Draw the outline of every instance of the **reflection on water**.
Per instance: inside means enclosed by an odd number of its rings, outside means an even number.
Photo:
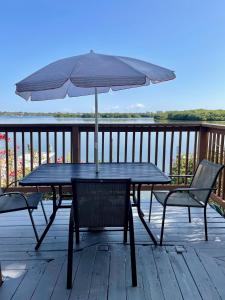
[[[48,116],[0,116],[0,124],[46,124],[44,123],[51,124],[59,123],[63,124],[66,123],[73,124],[86,123],[90,124],[95,122],[95,118],[70,118],[64,117],[60,118]],[[155,123],[153,118],[131,118],[133,119],[125,118],[99,118],[99,123],[132,123],[130,124],[137,123]]]
[[[64,124],[66,123],[71,124],[75,124],[84,123],[91,124],[95,122],[95,118],[71,118],[63,117],[39,116],[0,116],[0,124],[46,124],[44,123],[51,124]],[[147,123],[145,124],[162,123],[175,123],[196,124],[207,123],[214,124],[218,124],[222,125],[225,124],[225,121],[209,121],[205,122],[191,121],[175,121],[161,120],[157,122],[152,118],[99,118],[99,123],[109,123],[107,124],[113,123],[132,124],[136,124],[141,123],[139,124]]]

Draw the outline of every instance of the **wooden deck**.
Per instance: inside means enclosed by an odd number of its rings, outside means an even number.
[[[131,283],[129,245],[123,246],[122,241],[122,232],[83,233],[80,247],[76,249],[74,263],[74,282],[72,291],[66,290],[66,252],[67,246],[68,210],[60,210],[52,227],[44,241],[39,251],[34,251],[35,241],[27,212],[22,212],[0,215],[0,259],[4,278],[4,282],[0,290],[0,300],[16,299],[20,300],[33,299],[41,300],[54,299],[63,300],[70,299],[95,300],[108,299],[112,300],[135,299],[208,299],[225,299],[225,220],[209,207],[208,212],[209,242],[204,242],[203,212],[199,209],[192,209],[192,223],[188,224],[188,217],[185,209],[169,208],[165,228],[165,239],[164,246],[155,248],[152,244],[145,230],[140,222],[134,208],[138,279],[138,288],[132,288]],[[162,208],[154,201],[151,228],[158,239],[160,231]],[[33,214],[39,230],[43,230],[44,220],[40,210]],[[143,191],[143,211],[147,213],[148,193]],[[51,206],[46,204],[46,208],[49,214]]]

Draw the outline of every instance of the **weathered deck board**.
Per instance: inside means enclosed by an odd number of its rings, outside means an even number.
[[[184,253],[183,254],[183,255],[191,273],[199,290],[201,295],[202,295],[203,299],[207,299],[212,300],[220,299],[220,297],[214,285],[204,267],[197,256],[194,251],[190,250],[188,252]]]
[[[23,211],[0,216],[0,259],[5,280],[4,284],[0,289],[0,299],[26,300],[30,299],[53,300],[102,299],[113,300],[122,299],[138,300],[184,299],[225,299],[225,293],[224,283],[225,279],[225,220],[210,208],[208,209],[209,241],[204,242],[203,214],[201,210],[192,209],[192,223],[188,224],[188,217],[185,209],[170,208],[168,212],[165,227],[164,246],[155,248],[138,218],[134,208],[134,218],[138,281],[138,288],[133,288],[131,282],[130,258],[129,245],[122,245],[122,232],[118,231],[114,232],[82,233],[80,246],[75,248],[74,257],[73,288],[70,292],[66,288],[67,246],[67,230],[69,213],[68,209],[59,210],[54,223],[42,245],[39,251],[34,251],[35,241],[34,236],[27,212]],[[150,226],[154,234],[159,238],[161,222],[162,210],[159,204],[154,202],[151,222]],[[38,226],[38,230],[43,230],[45,223],[40,209],[34,213],[35,222]],[[143,200],[142,206],[147,218],[148,202]],[[183,246],[185,252],[177,254],[175,245]],[[51,206],[48,201],[45,205],[48,216],[51,212]],[[101,245],[108,245],[108,247],[98,247]]]
[[[111,246],[111,251],[110,270],[109,279],[108,296],[108,300],[112,300],[117,299],[126,300],[126,267],[125,269],[126,263],[126,254],[124,249],[119,249],[118,251],[116,247]]]

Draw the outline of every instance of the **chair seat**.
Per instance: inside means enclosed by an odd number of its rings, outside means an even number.
[[[28,209],[25,201],[22,195],[18,194],[9,194],[11,195],[6,195],[0,196],[0,213],[12,212],[13,211]],[[37,207],[41,199],[43,194],[40,192],[37,192],[33,193],[26,195],[26,198],[30,209],[37,209]]]
[[[203,207],[203,205],[199,202],[192,198],[190,194],[185,192],[186,193],[184,193],[179,192],[171,194],[166,204],[168,206],[176,206],[195,207]],[[164,207],[166,196],[168,195],[169,191],[153,191],[154,196],[155,196],[159,203],[161,203]]]

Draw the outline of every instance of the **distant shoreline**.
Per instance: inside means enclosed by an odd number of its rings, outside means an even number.
[[[148,118],[154,119],[156,121],[166,120],[171,121],[225,121],[225,110],[210,110],[198,109],[196,110],[172,111],[147,112],[133,113],[130,112],[126,113],[99,113],[99,117],[107,119],[110,118],[118,119],[125,118],[129,119]],[[17,116],[24,117],[22,116],[45,117],[68,118],[94,118],[94,113],[67,113],[55,112],[51,113],[33,112],[0,112],[0,116],[4,116],[13,117]]]

